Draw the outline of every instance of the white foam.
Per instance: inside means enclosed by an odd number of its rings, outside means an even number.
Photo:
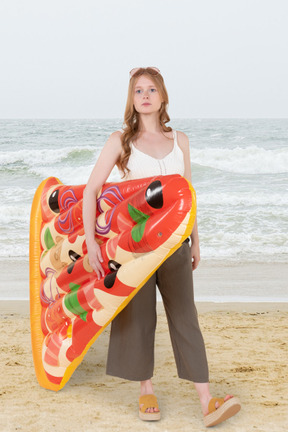
[[[19,204],[18,202],[17,206],[9,205],[1,205],[0,220],[0,225],[2,226],[6,225],[10,225],[10,227],[15,227],[14,224],[24,223],[27,224],[29,223],[30,215],[30,203],[28,204]]]
[[[209,242],[205,239],[201,239],[200,249],[201,247],[201,256],[204,260],[208,260],[234,262],[249,261],[270,263],[268,262],[287,262],[288,258],[288,244],[280,246],[269,243],[264,246],[260,240],[258,243],[253,242],[248,244],[243,241],[240,244],[232,241],[228,242],[223,239],[223,241],[215,242],[209,245]]]
[[[4,243],[5,250],[1,249],[0,252],[0,257],[3,258],[27,258],[29,255],[29,243],[28,238],[25,243],[23,242],[19,244],[15,242],[12,243],[14,244],[10,244]]]
[[[41,178],[41,180],[50,177],[50,176],[58,178],[63,184],[70,185],[78,185],[87,183],[89,175],[93,168],[93,165],[83,166],[78,166],[77,169],[68,165],[61,166],[61,168],[59,171],[59,167],[42,165],[38,165],[40,166],[35,166],[30,169],[30,173],[35,174]]]
[[[234,173],[247,174],[269,174],[284,173],[288,172],[288,148],[283,148],[272,150],[267,150],[261,147],[256,146],[240,147],[238,146],[232,149],[221,147],[216,148],[212,147],[206,147],[202,149],[198,148],[192,147],[191,152],[191,162],[199,165]]]
[[[18,187],[11,186],[7,186],[3,189],[0,189],[0,194],[1,210],[2,208],[3,202],[8,203],[17,203],[17,205],[22,202],[27,201],[32,201],[35,192],[35,188],[28,188],[28,189],[17,186]],[[25,196],[25,201],[24,199]]]
[[[58,148],[52,148],[26,149],[15,151],[10,151],[0,152],[0,166],[4,166],[9,164],[20,163],[30,166],[34,166],[38,164],[43,164],[43,160],[48,165],[67,159],[68,159],[71,154],[83,154],[84,151],[89,151],[95,154],[95,158],[99,151],[99,147],[95,146],[89,146],[78,146]]]
[[[198,204],[203,206],[212,205],[239,206],[243,206],[247,209],[247,206],[267,206],[270,208],[273,206],[288,206],[288,193],[284,194],[276,193],[259,192],[258,190],[256,194],[252,189],[252,191],[242,192],[232,193],[234,192],[227,193],[217,191],[208,193],[202,192],[198,194],[197,199]]]
[[[78,166],[77,169],[74,167],[67,165],[62,165],[59,173],[59,167],[54,167],[43,165],[35,166],[30,169],[30,173],[36,174],[43,179],[52,176],[57,177],[63,184],[70,185],[75,185],[86,184],[92,171],[95,165],[93,164]],[[119,173],[117,167],[114,167],[110,175],[107,180],[107,182],[117,182],[122,180]]]

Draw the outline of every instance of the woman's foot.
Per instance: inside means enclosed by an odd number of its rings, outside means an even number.
[[[140,391],[140,395],[143,396],[150,395],[154,395],[154,393],[151,379],[145,381],[141,381],[140,386],[141,384]],[[160,413],[160,411],[157,403],[157,406],[150,406],[145,409],[145,413]],[[139,407],[140,410],[144,405],[145,404],[140,404]]]
[[[206,396],[203,400],[200,400],[202,411],[203,415],[205,416],[210,413],[209,412],[208,405],[209,407],[209,402],[213,399],[211,395],[207,398]],[[224,398],[224,400],[225,402],[231,398],[233,398],[233,396],[231,395],[226,395]],[[217,400],[215,403],[215,407],[217,410],[220,406],[219,402]]]
[[[204,426],[209,427],[219,424],[235,415],[241,409],[241,405],[239,399],[230,395],[227,395],[223,398],[212,398],[209,400],[207,410],[206,407],[206,402],[202,405],[202,409],[204,416]]]
[[[239,399],[232,396],[228,395],[224,398],[212,398],[209,403],[208,409],[208,413],[204,417],[204,425],[207,427],[215,426],[232,417],[239,412],[241,408],[241,404]]]
[[[205,383],[194,383],[196,389],[199,396],[200,401],[202,410],[204,417],[204,423],[206,427],[209,427],[218,424],[234,415],[241,409],[241,405],[239,399],[230,395],[227,395],[223,398],[212,398],[209,388],[209,383],[207,382]]]

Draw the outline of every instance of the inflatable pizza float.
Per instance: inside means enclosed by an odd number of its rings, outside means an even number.
[[[99,280],[89,263],[82,216],[83,196],[85,185],[75,186],[63,185],[57,178],[51,177],[43,181],[36,191],[32,205],[30,227],[30,314],[33,356],[36,374],[39,384],[45,388],[58,391],[66,384],[90,347],[105,328],[128,303],[157,269],[182,243],[191,234],[196,214],[196,199],[194,190],[189,182],[179,175],[170,175],[123,182],[105,184],[98,194],[97,201],[95,238],[101,249],[105,276]]]

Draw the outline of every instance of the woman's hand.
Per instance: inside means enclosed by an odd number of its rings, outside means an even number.
[[[103,260],[100,247],[96,241],[94,241],[88,246],[87,244],[88,253],[89,263],[93,269],[96,273],[99,281],[100,278],[105,276],[105,273],[103,268],[101,264]]]
[[[192,267],[193,272],[196,268],[197,268],[200,261],[200,251],[199,242],[194,241],[194,243],[192,239],[191,253]]]

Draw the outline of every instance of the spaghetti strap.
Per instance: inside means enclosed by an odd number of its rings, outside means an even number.
[[[174,141],[174,149],[175,147],[175,143],[177,145],[178,144],[177,141],[177,131],[173,129],[172,129]]]

